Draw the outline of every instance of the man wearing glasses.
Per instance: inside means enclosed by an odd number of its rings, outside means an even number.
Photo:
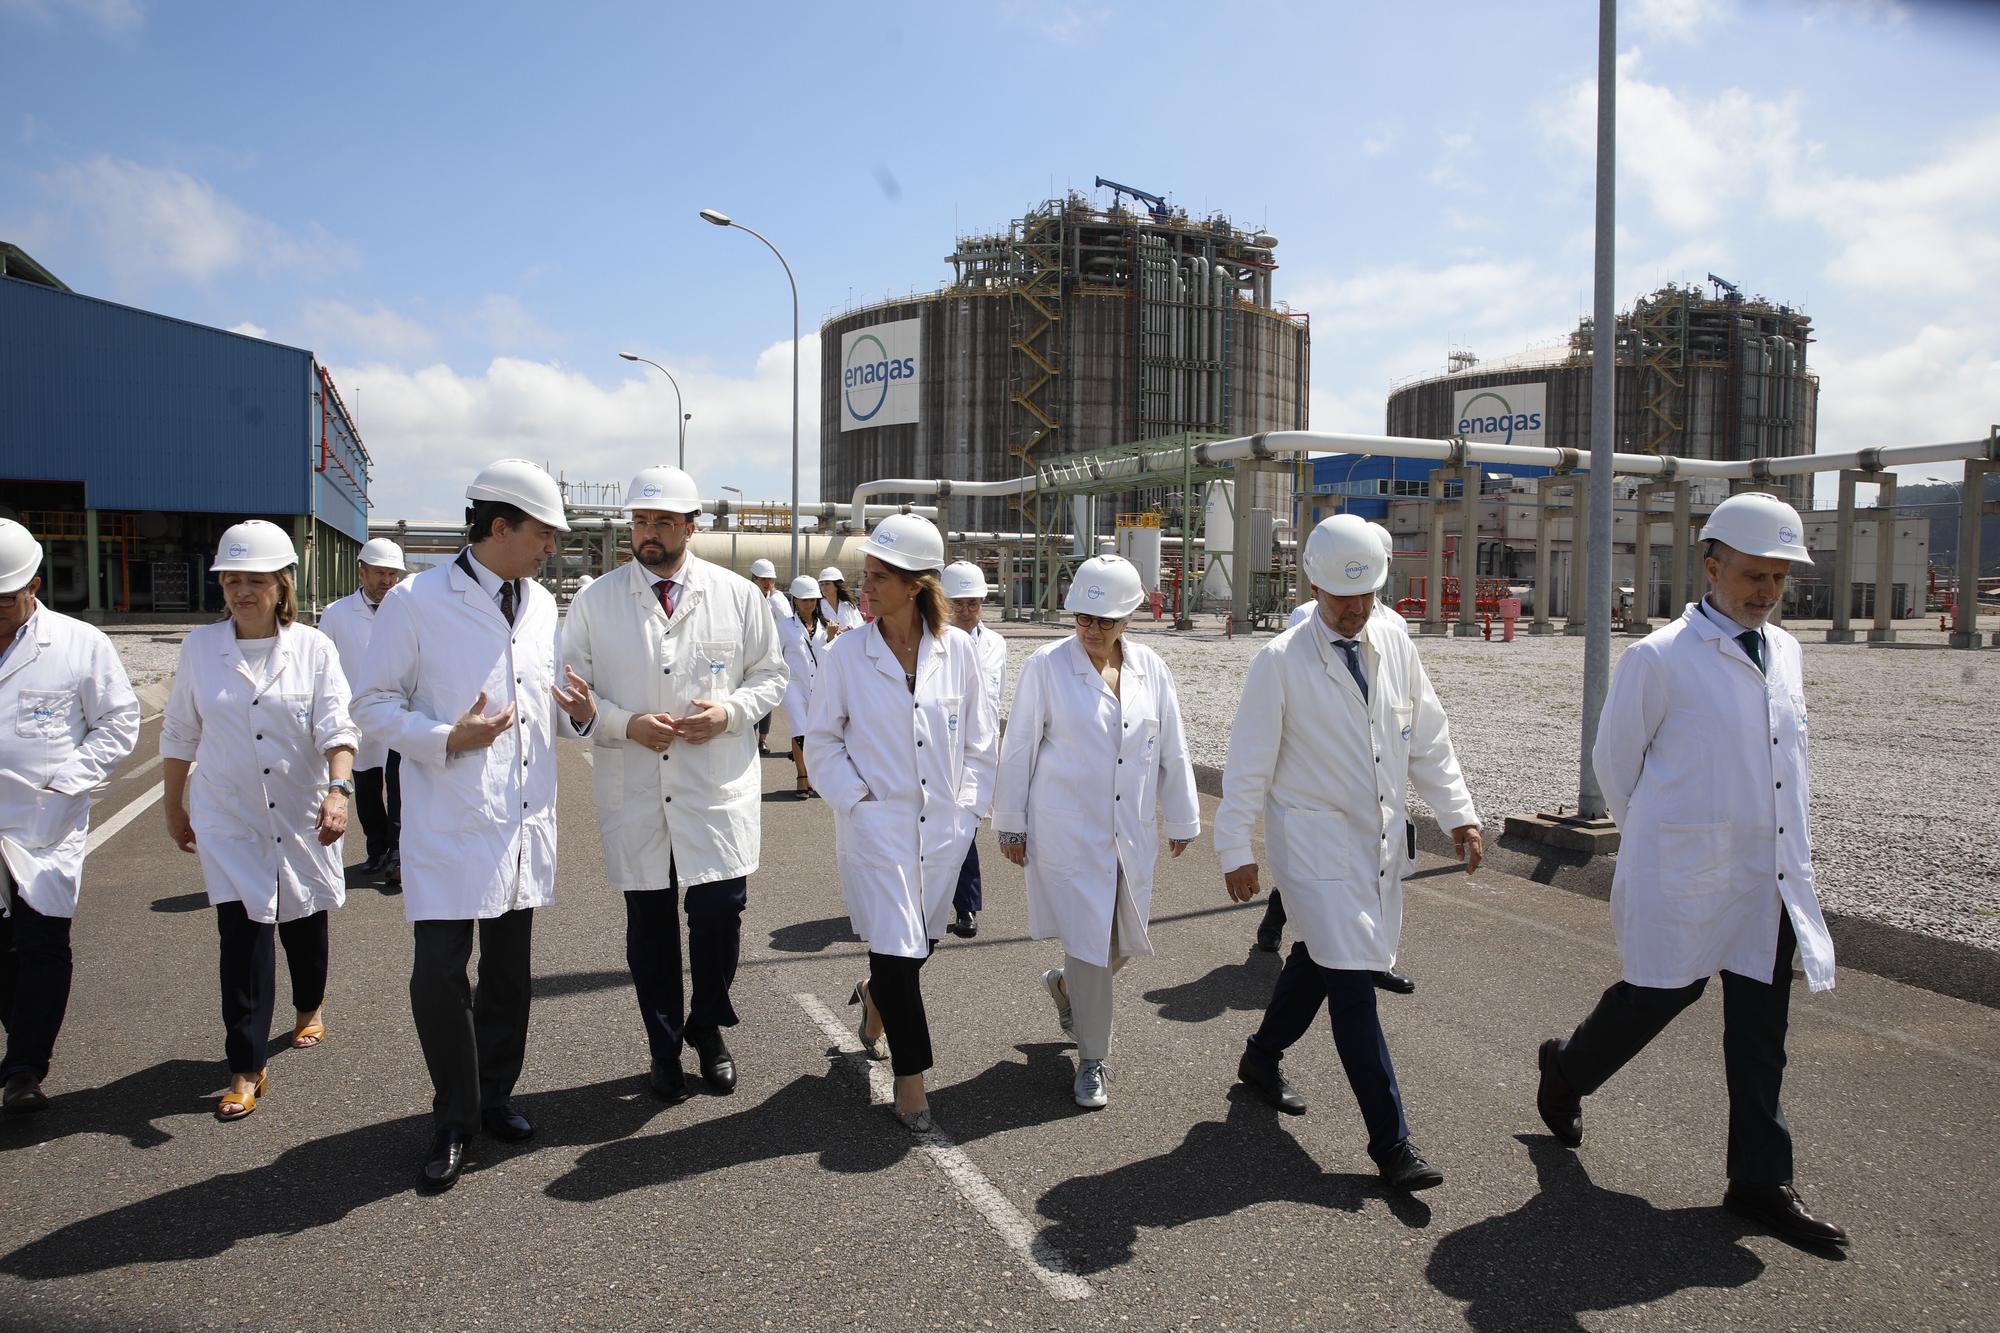
[[[570,604],[563,657],[600,698],[594,788],[608,877],[625,898],[627,957],[650,1049],[650,1080],[656,1095],[673,1104],[690,1095],[680,1058],[684,1042],[696,1046],[703,1081],[719,1095],[734,1091],[737,1069],[721,1032],[739,1021],[730,1001],[749,875],[757,870],[761,830],[761,788],[755,725],[779,703],[787,678],[772,614],[756,584],[694,556],[689,548],[701,506],[694,480],[678,467],[641,470],[627,490],[634,560],[595,582]],[[683,1008],[680,897],[684,887],[692,996]]]

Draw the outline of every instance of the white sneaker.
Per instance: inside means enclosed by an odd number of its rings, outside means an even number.
[[[1061,968],[1050,968],[1043,973],[1041,980],[1055,1005],[1060,1026],[1065,1035],[1074,1038],[1073,1014],[1070,1002],[1062,986],[1063,973]]]
[[[1108,1105],[1108,1084],[1111,1074],[1102,1060],[1085,1060],[1080,1062],[1073,1086],[1074,1099],[1079,1106],[1088,1109],[1100,1109]]]

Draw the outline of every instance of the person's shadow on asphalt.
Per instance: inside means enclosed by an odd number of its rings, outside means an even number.
[[[1370,1198],[1385,1200],[1391,1212],[1408,1227],[1426,1226],[1431,1212],[1421,1201],[1388,1192],[1375,1174],[1328,1172],[1278,1123],[1277,1113],[1240,1086],[1232,1089],[1226,1119],[1196,1124],[1172,1151],[1095,1175],[1071,1177],[1049,1189],[1038,1202],[1038,1212],[1050,1222],[1040,1235],[1083,1274],[1099,1273],[1131,1261],[1141,1229],[1167,1229],[1227,1216],[1262,1203],[1292,1202],[1357,1214]]]
[[[1280,964],[1276,955],[1252,951],[1244,962],[1221,965],[1194,980],[1145,992],[1142,999],[1159,1007],[1160,1018],[1185,1023],[1205,1023],[1232,1011],[1261,1014],[1269,1002]]]
[[[1648,1304],[1689,1288],[1737,1288],[1762,1274],[1764,1261],[1738,1242],[1752,1230],[1718,1207],[1660,1210],[1642,1198],[1601,1188],[1591,1181],[1579,1157],[1548,1135],[1517,1135],[1526,1147],[1538,1177],[1538,1193],[1516,1211],[1474,1223],[1442,1238],[1429,1260],[1425,1276],[1440,1293],[1470,1303],[1463,1314],[1472,1329],[1581,1329],[1579,1314]]]
[[[779,952],[794,953],[817,953],[837,944],[859,942],[859,938],[854,932],[846,915],[789,924],[770,931],[770,948]]]
[[[146,1149],[169,1143],[175,1136],[157,1123],[178,1116],[212,1117],[219,1093],[227,1087],[228,1077],[219,1061],[171,1059],[95,1088],[51,1092],[49,1108],[31,1117],[8,1117],[0,1122],[0,1153],[15,1151],[73,1135],[96,1134],[125,1139],[132,1147]],[[273,1052],[282,1047],[273,1041]]]

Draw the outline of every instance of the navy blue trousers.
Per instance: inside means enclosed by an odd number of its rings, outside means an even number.
[[[1247,1057],[1272,1068],[1309,1029],[1322,1001],[1327,1005],[1335,1046],[1369,1133],[1368,1152],[1379,1164],[1409,1135],[1397,1082],[1377,1011],[1373,972],[1326,968],[1314,963],[1303,941],[1296,941],[1279,976],[1259,1030],[1248,1039]]]
[[[966,853],[959,875],[953,901],[953,911],[977,913],[983,909],[983,888],[976,841],[968,844]]]
[[[700,1035],[739,1023],[729,995],[740,957],[741,916],[747,902],[747,880],[740,876],[691,886],[684,892],[688,929],[687,951],[691,984],[689,1003],[683,1008],[682,951],[679,916],[682,896],[675,871],[670,864],[668,889],[625,892],[627,958],[652,1059],[678,1061],[688,1033]]]

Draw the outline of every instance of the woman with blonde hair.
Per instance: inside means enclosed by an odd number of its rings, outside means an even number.
[[[218,573],[229,617],[188,633],[182,647],[162,730],[167,827],[180,850],[198,855],[219,931],[221,999],[231,1086],[216,1107],[217,1118],[234,1121],[250,1114],[268,1090],[265,1050],[275,993],[274,934],[284,942],[296,1014],[292,1044],[303,1049],[324,1040],[323,1005],[328,966],[328,911],[345,902],[340,843],[349,819],[352,762],[360,734],[348,716],[349,690],[333,643],[315,629],[296,623],[295,552],[283,528],[252,519],[224,531],[212,571]]]
[[[872,1058],[892,1061],[897,1119],[914,1134],[932,1128],[923,1075],[933,1062],[930,1035],[919,982],[920,970],[944,932],[963,856],[990,801],[997,750],[997,719],[971,638],[947,624],[937,572],[944,564],[943,540],[934,525],[918,515],[886,517],[866,542],[865,588],[876,618],[860,632],[842,636],[824,653],[817,672],[804,748],[814,783],[834,808],[842,891],[855,932],[869,943],[869,978],[855,987],[849,1003],[862,1006],[860,1037]]]

